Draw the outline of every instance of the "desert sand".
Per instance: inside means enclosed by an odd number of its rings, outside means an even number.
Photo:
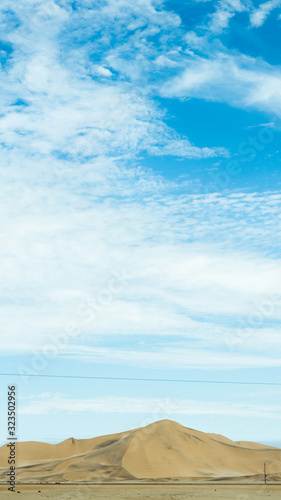
[[[131,430],[126,432],[89,439],[79,440],[72,438],[55,445],[33,442],[22,442],[17,444],[17,479],[18,483],[58,483],[105,482],[168,482],[227,481],[241,483],[262,483],[264,463],[267,462],[268,480],[272,483],[281,481],[281,449],[248,442],[235,442],[219,435],[205,433],[184,427],[173,421],[163,420],[142,428]],[[7,480],[7,464],[8,450],[6,445],[0,448],[0,481],[3,485]],[[279,489],[279,498],[281,498],[281,489]]]
[[[121,500],[188,500],[255,500],[259,499],[280,500],[281,496],[281,488],[276,486],[258,487],[236,486],[238,487],[216,486],[211,486],[185,487],[178,485],[173,487],[166,485],[160,486],[126,486],[120,485],[117,487],[106,485],[101,486],[80,486],[76,488],[63,486],[44,486],[39,488],[22,486],[16,490],[21,492],[20,498],[23,500],[92,500],[110,500],[114,499]],[[0,486],[0,500],[10,500],[11,496],[4,488]]]

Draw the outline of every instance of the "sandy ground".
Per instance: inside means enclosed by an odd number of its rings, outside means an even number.
[[[21,486],[16,488],[16,491],[20,491],[20,498],[26,500],[37,500],[41,499],[60,500],[110,500],[114,499],[123,500],[145,500],[149,499],[180,500],[188,499],[199,500],[249,500],[262,499],[281,500],[281,486],[224,486],[218,485],[210,486],[167,486],[96,486],[62,487],[52,486],[33,487]],[[11,492],[7,492],[7,487],[0,486],[0,500],[11,499]]]

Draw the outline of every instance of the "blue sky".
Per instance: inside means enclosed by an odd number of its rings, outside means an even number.
[[[1,303],[1,371],[5,373],[62,374],[148,378],[255,381],[278,382],[280,378],[281,265],[280,260],[280,156],[281,74],[279,40],[281,20],[281,2],[225,1],[93,0],[47,2],[3,0],[0,9],[1,36],[0,47],[2,109],[0,117],[1,151]],[[141,426],[161,418],[169,418],[199,430],[224,434],[231,438],[280,444],[280,387],[74,380],[1,377],[1,429],[5,429],[5,397],[7,383],[18,383],[19,402],[18,429],[20,439],[56,442],[71,436],[84,438]]]

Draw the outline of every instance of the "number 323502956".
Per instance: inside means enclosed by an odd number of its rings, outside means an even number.
[[[15,386],[9,386],[8,389],[8,431],[15,431],[16,419],[16,397]]]

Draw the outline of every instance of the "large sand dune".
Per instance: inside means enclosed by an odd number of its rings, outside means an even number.
[[[162,420],[145,427],[117,434],[90,439],[78,440],[72,438],[55,445],[33,442],[17,443],[18,470],[17,477],[20,482],[78,482],[82,481],[179,480],[186,481],[209,479],[238,478],[250,481],[261,481],[265,462],[266,462],[270,481],[281,480],[281,449],[247,442],[234,442],[220,435],[208,434],[184,427],[178,423],[167,420]],[[7,482],[7,463],[8,451],[6,445],[0,448],[0,482]]]

